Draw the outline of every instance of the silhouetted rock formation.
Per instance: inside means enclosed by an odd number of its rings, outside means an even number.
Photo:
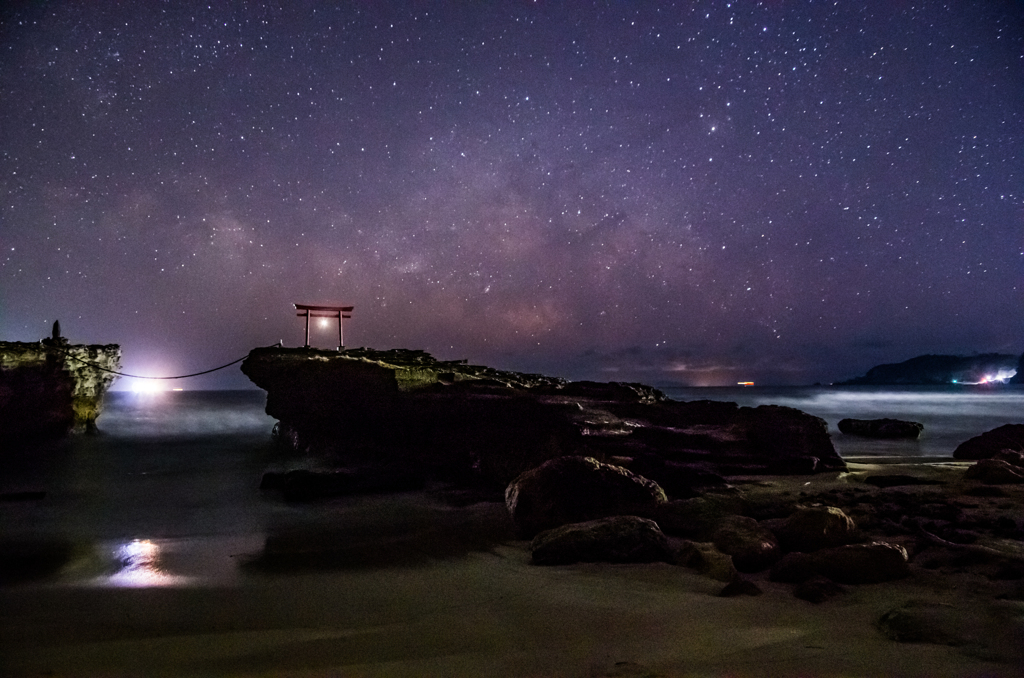
[[[887,418],[867,420],[845,418],[839,421],[838,428],[843,434],[879,439],[918,439],[924,427],[922,423]]]
[[[980,460],[994,457],[1003,450],[1024,451],[1024,424],[1006,424],[976,436],[962,443],[954,450],[953,457],[957,459]]]
[[[55,322],[53,336],[36,343],[18,342],[0,342],[0,439],[11,443],[39,438],[63,436],[72,430],[93,431],[96,427],[95,422],[101,411],[103,395],[117,376],[104,370],[117,371],[120,367],[120,347],[116,345],[70,345],[60,334],[59,324]]]
[[[1005,374],[1018,368],[1018,356],[991,353],[973,356],[931,355],[919,356],[900,363],[879,365],[870,369],[866,375],[838,383],[838,385],[939,385],[955,383],[977,383],[992,379],[1001,373]],[[1013,378],[1019,378],[1020,371]]]
[[[293,449],[337,456],[347,465],[364,463],[368,460],[393,461],[505,485],[515,477],[557,456],[578,455],[607,460],[620,457],[626,466],[635,457],[652,453],[673,463],[719,474],[781,472],[812,473],[846,468],[833,446],[824,421],[795,409],[775,406],[742,409],[735,404],[709,401],[678,402],[667,399],[660,391],[640,384],[575,382],[537,375],[508,372],[451,361],[439,361],[420,351],[353,349],[340,352],[272,347],[254,349],[242,364],[242,371],[268,394],[266,412],[278,420],[278,438]]]

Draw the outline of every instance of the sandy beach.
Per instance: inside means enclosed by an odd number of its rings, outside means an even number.
[[[204,571],[222,576],[193,577],[149,587],[118,587],[95,577],[95,565],[70,564],[51,581],[21,583],[0,589],[0,673],[13,676],[234,675],[317,676],[1020,676],[1024,602],[996,598],[1020,588],[1018,582],[912,567],[912,577],[895,582],[848,587],[846,593],[818,605],[794,597],[790,585],[768,581],[768,572],[748,575],[764,592],[758,596],[718,597],[724,584],[685,567],[662,563],[638,565],[582,564],[544,568],[530,563],[529,542],[517,540],[501,504],[484,502],[456,508],[425,492],[369,497],[325,507],[315,525],[281,524],[262,551],[257,540],[219,538],[193,542],[175,571],[174,547],[146,566],[167,577],[205,560]],[[975,638],[957,646],[892,642],[875,627],[882,614],[912,599],[954,605]],[[816,493],[862,484],[864,476],[881,471],[955,480],[966,464],[946,462],[930,464],[851,464],[848,474],[734,479],[742,493]]]

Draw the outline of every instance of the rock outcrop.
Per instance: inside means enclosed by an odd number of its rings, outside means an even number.
[[[681,485],[713,478],[710,474],[686,479],[678,464],[706,473],[811,473],[845,469],[845,464],[836,453],[823,420],[792,408],[772,406],[742,408],[731,402],[674,402],[655,389],[641,384],[570,382],[545,376],[502,371],[458,361],[440,361],[421,351],[356,349],[341,351],[273,347],[254,349],[242,364],[242,371],[267,393],[266,413],[279,420],[278,438],[294,449],[343,457],[364,456],[470,475],[503,486],[522,473],[556,457],[574,455],[622,459],[625,466],[636,457],[653,454],[673,464],[665,471]]]
[[[879,439],[918,439],[924,427],[922,423],[887,418],[866,420],[846,418],[838,421],[838,428],[842,434]]]
[[[40,438],[64,436],[71,430],[94,431],[102,406],[103,394],[117,377],[109,371],[119,370],[121,351],[119,345],[72,345],[59,335],[59,325],[55,325],[55,336],[38,342],[0,342],[0,439],[14,444]]]
[[[953,457],[957,459],[977,460],[992,458],[1003,450],[1024,451],[1024,424],[1006,424],[976,436],[962,443],[954,450]]]

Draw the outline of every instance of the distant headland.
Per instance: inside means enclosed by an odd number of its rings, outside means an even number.
[[[970,356],[940,355],[922,355],[900,363],[884,364],[872,368],[863,376],[839,382],[835,385],[920,385],[1024,383],[1024,355],[1019,356],[1006,354],[989,353]]]

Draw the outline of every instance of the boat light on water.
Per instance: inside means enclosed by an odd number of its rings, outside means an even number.
[[[742,382],[737,382],[737,385],[742,386],[754,386],[754,382],[752,381],[740,381]]]

